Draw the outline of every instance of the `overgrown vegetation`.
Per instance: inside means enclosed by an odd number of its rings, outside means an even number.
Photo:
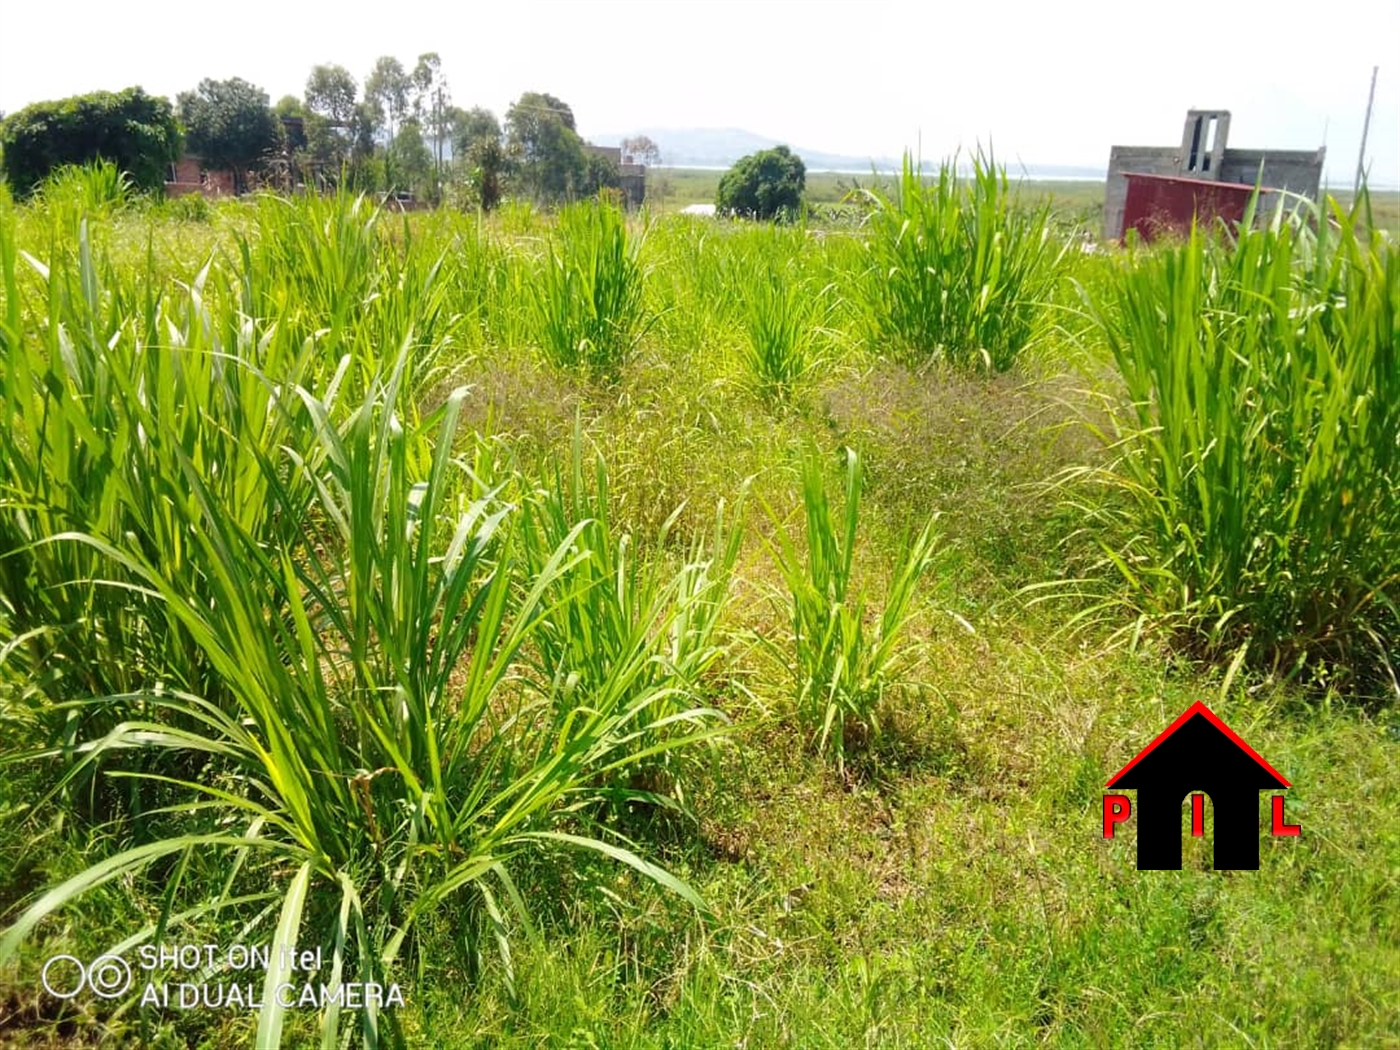
[[[1397,503],[1397,251],[1342,212],[1146,249],[1082,255],[989,164],[874,198],[869,224],[833,228],[633,218],[591,202],[552,215],[519,201],[490,216],[388,214],[353,195],[218,202],[191,216],[134,202],[113,168],[61,174],[25,205],[0,202],[0,1041],[24,1046],[120,1039],[152,1045],[923,1045],[928,1042],[1179,1043],[1184,1033],[1264,1044],[1383,1043],[1400,1024],[1391,990],[1400,976],[1393,873],[1400,865],[1400,795],[1394,786]],[[1261,871],[1223,879],[1197,847],[1183,872],[1136,873],[1130,843],[1097,838],[1102,783],[1194,700],[1205,700],[1295,784],[1288,806],[1305,835],[1265,845]],[[399,983],[403,1004],[174,1011],[133,997],[56,999],[39,990],[45,959],[132,953],[155,942],[319,946],[320,970],[137,974],[142,980],[230,982]]]
[[[970,177],[960,173],[956,159],[942,163],[936,180],[929,182],[907,154],[893,195],[866,190],[873,204],[868,245],[872,264],[866,293],[875,333],[914,366],[935,358],[980,365],[991,371],[1006,370],[1018,354],[1042,338],[1053,316],[1046,308],[1064,271],[1067,244],[1051,235],[1048,203],[1017,205],[1004,169],[997,168],[992,157],[977,154]]]
[[[1357,217],[1340,211],[1291,218],[1281,211],[1229,238],[1196,228],[1184,242],[1131,260],[1121,278],[1089,295],[1091,309],[1126,386],[1127,402],[1113,407],[1107,438],[1118,453],[1112,466],[1087,474],[1123,498],[1085,507],[1134,608],[1155,622],[1172,624],[1216,659],[1247,646],[1255,660],[1283,675],[1370,675],[1373,686],[1395,688],[1400,627],[1400,293],[1400,254],[1357,230]]]
[[[850,448],[843,450],[842,507],[834,511],[826,492],[822,458],[809,454],[802,462],[802,489],[806,546],[805,559],[779,525],[775,552],[790,598],[798,722],[809,732],[817,752],[833,752],[839,769],[844,770],[847,753],[863,751],[881,735],[879,715],[888,690],[912,661],[906,634],[917,586],[934,557],[933,522],[927,523],[909,545],[877,612],[867,608],[868,596],[855,581],[859,510],[864,480],[860,457]],[[787,651],[778,650],[780,663],[788,663]]]
[[[58,167],[108,160],[143,190],[159,189],[165,179],[167,165],[178,158],[182,135],[169,100],[147,95],[137,86],[116,93],[100,91],[55,102],[38,102],[7,116],[0,124],[0,152],[7,181],[18,196],[27,196]]]

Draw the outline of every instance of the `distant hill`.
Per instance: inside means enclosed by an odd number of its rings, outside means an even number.
[[[601,145],[618,145],[625,136],[647,135],[661,148],[663,165],[674,167],[727,168],[745,155],[782,144],[788,145],[811,171],[869,172],[872,166],[881,171],[897,169],[901,163],[898,157],[874,157],[838,154],[815,149],[735,128],[643,128],[626,134],[612,133],[591,135],[589,140]],[[1075,180],[1104,178],[1105,168],[1092,166],[1027,164],[1024,173],[1033,178]],[[1023,174],[1013,157],[1005,160],[1011,177]],[[936,164],[940,157],[925,157],[925,164]]]
[[[757,151],[785,144],[801,157],[809,170],[868,171],[873,163],[880,169],[897,167],[898,159],[863,157],[831,153],[760,135],[746,130],[733,128],[716,129],[712,128],[642,128],[627,135],[647,135],[661,147],[663,165],[675,167],[727,168],[744,156]],[[601,145],[618,145],[626,135],[619,133],[591,135],[590,140]]]

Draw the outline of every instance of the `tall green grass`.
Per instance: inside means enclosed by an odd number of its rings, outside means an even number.
[[[535,314],[538,338],[548,360],[556,366],[606,380],[616,379],[645,331],[643,271],[640,256],[642,236],[629,235],[625,218],[617,208],[594,201],[570,205],[559,212],[554,234],[535,288]]]
[[[644,246],[648,310],[657,342],[675,353],[703,353],[708,356],[736,344],[736,325],[742,306],[741,292],[749,274],[740,261],[751,239],[773,240],[778,232],[777,227],[757,226],[744,230],[728,224],[700,223],[687,216],[670,215],[659,218],[650,225]]]
[[[834,334],[828,326],[835,303],[835,286],[817,287],[792,264],[779,268],[766,261],[751,266],[742,289],[744,340],[740,345],[741,376],[744,384],[756,398],[772,406],[788,405],[803,387],[809,385],[828,358]]]
[[[1048,202],[1029,207],[1012,192],[1005,170],[997,168],[993,157],[977,153],[970,178],[959,171],[956,158],[942,163],[936,179],[928,180],[907,154],[893,193],[863,190],[872,207],[868,225],[869,275],[863,286],[868,326],[878,349],[917,366],[933,359],[1001,372],[1049,329],[1048,302],[1066,266],[1066,246],[1053,235]]]
[[[673,690],[637,680],[639,657],[605,666],[584,699],[563,681],[519,676],[522,656],[551,614],[551,596],[584,556],[575,546],[583,524],[569,531],[537,567],[512,555],[513,509],[492,496],[460,499],[461,471],[453,455],[463,394],[455,394],[431,423],[435,435],[405,428],[394,409],[405,367],[403,355],[368,398],[347,414],[305,388],[295,391],[315,423],[316,441],[288,453],[312,491],[269,480],[271,509],[307,529],[304,542],[269,549],[242,530],[228,506],[190,469],[179,479],[193,495],[179,510],[177,535],[207,576],[199,603],[137,544],[66,533],[53,542],[92,549],[159,600],[159,612],[186,633],[218,674],[232,702],[227,709],[178,688],[158,688],[143,695],[146,713],[78,746],[91,759],[119,750],[145,749],[214,756],[222,775],[173,781],[189,800],[167,808],[192,827],[121,852],[55,887],[20,916],[0,941],[0,963],[12,957],[40,920],[81,894],[192,850],[221,850],[263,888],[253,895],[284,940],[334,945],[332,979],[388,980],[417,923],[451,901],[470,951],[493,941],[509,971],[511,929],[531,930],[531,909],[511,873],[519,864],[561,849],[590,849],[625,863],[697,903],[688,888],[606,835],[588,834],[587,800],[616,801],[621,789],[598,783],[643,756],[639,742],[655,705],[672,702]],[[191,917],[250,902],[232,876],[220,894],[191,903]],[[269,1005],[260,1015],[259,1045],[277,1044],[283,1017]],[[383,1019],[368,1005],[357,1019],[365,1043],[377,1044]],[[685,745],[696,733],[647,738],[646,755]],[[226,831],[199,830],[210,806],[223,811]],[[705,714],[674,707],[676,724],[701,724]],[[341,1020],[332,1010],[323,1020],[327,1041],[335,1040]],[[282,973],[267,974],[266,1003]]]
[[[136,203],[139,195],[129,176],[110,161],[98,159],[82,165],[65,165],[54,170],[38,188],[38,202],[55,220],[59,228],[72,235],[84,219],[107,219],[128,209]]]
[[[679,540],[682,559],[674,565],[671,533],[679,508],[654,536],[633,536],[613,523],[608,467],[599,453],[588,471],[581,432],[576,429],[566,476],[557,464],[541,472],[546,485],[524,501],[520,533],[525,563],[540,572],[559,545],[568,542],[578,558],[556,582],[548,597],[550,609],[533,638],[541,679],[555,682],[570,704],[605,705],[629,702],[629,696],[658,696],[634,727],[633,749],[655,753],[654,760],[632,766],[614,783],[642,790],[662,805],[686,801],[684,774],[677,754],[666,747],[667,739],[700,733],[724,717],[704,704],[708,676],[724,654],[716,630],[726,602],[742,536],[742,519],[729,515],[721,502],[712,535]],[[622,690],[622,697],[609,697],[608,690]]]
[[[713,628],[735,553],[728,531],[719,558],[700,557],[622,606],[634,645],[589,667],[586,690],[564,675],[536,672],[562,615],[600,601],[586,563],[612,545],[588,546],[589,519],[571,521],[543,542],[517,531],[525,512],[509,497],[534,490],[462,428],[462,389],[435,408],[418,405],[422,358],[439,351],[444,331],[436,262],[423,252],[391,281],[394,256],[370,231],[360,205],[344,201],[267,205],[282,245],[240,243],[233,262],[215,259],[183,287],[102,261],[80,235],[76,260],[46,265],[17,250],[10,214],[0,216],[0,403],[7,416],[0,469],[0,649],[7,680],[25,682],[44,743],[38,752],[6,754],[6,764],[54,762],[57,787],[120,769],[136,814],[160,804],[160,821],[134,827],[123,848],[40,894],[0,937],[0,965],[12,960],[49,915],[114,880],[162,879],[165,911],[115,951],[179,930],[190,936],[225,910],[248,922],[247,934],[328,945],[331,982],[390,979],[412,954],[416,924],[450,906],[471,970],[494,945],[508,976],[513,938],[534,933],[531,885],[516,880],[579,848],[619,861],[698,905],[695,894],[591,816],[643,793],[630,774],[710,735],[714,713],[697,705],[693,682],[714,662]],[[368,1006],[352,1018],[329,1009],[319,1020],[328,1046],[355,1029],[369,1046],[393,1035],[393,1019]],[[271,1004],[259,1016],[258,1046],[277,1045],[285,1017]],[[214,855],[226,857],[226,879],[188,878]],[[273,967],[262,1000],[286,975]]]
[[[880,710],[887,688],[899,682],[908,658],[906,635],[918,583],[931,566],[936,551],[932,519],[903,551],[878,612],[868,608],[869,594],[857,583],[855,558],[864,472],[859,456],[850,448],[843,450],[842,506],[834,509],[827,493],[822,458],[812,452],[803,457],[801,472],[806,548],[805,555],[776,519],[773,551],[789,594],[793,652],[770,646],[795,671],[797,719],[819,753],[830,753],[843,769],[847,756],[864,750],[881,735]]]
[[[1233,235],[1195,228],[1184,243],[1132,256],[1119,276],[1089,292],[1088,300],[1126,387],[1104,437],[1118,453],[1113,468],[1074,475],[1107,486],[1112,497],[1087,505],[1129,606],[1147,620],[1168,624],[1205,655],[1229,655],[1247,645],[1253,661],[1283,674],[1352,674],[1395,687],[1400,594],[1400,255],[1392,244],[1365,236],[1352,217],[1334,206],[1329,214],[1274,215],[1257,228],[1251,215]]]
[[[205,267],[186,284],[166,287],[150,269],[124,275],[94,254],[85,223],[78,232],[76,259],[62,251],[48,265],[16,249],[12,224],[0,220],[0,282],[5,292],[4,320],[0,325],[0,407],[8,424],[0,430],[0,608],[15,644],[10,660],[39,694],[60,703],[38,708],[51,739],[73,744],[130,708],[99,698],[128,695],[161,681],[220,700],[221,684],[185,629],[152,612],[151,596],[128,574],[90,547],[52,541],[55,535],[78,532],[132,544],[189,596],[201,595],[206,569],[191,557],[181,521],[197,504],[191,474],[220,499],[238,530],[260,542],[282,544],[294,537],[297,523],[275,512],[269,486],[293,484],[288,471],[269,471],[264,450],[299,443],[309,424],[291,389],[316,377],[314,346],[284,339],[275,324],[260,325],[237,313],[239,276]]]

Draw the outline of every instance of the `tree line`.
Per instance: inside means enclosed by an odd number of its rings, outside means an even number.
[[[236,192],[244,192],[255,183],[289,189],[300,185],[413,195],[436,204],[446,199],[491,210],[509,193],[548,202],[595,194],[620,185],[619,166],[609,158],[587,149],[569,104],[546,92],[526,92],[510,105],[501,121],[490,109],[455,105],[437,52],[422,54],[411,68],[390,55],[379,58],[361,83],[343,65],[315,65],[300,98],[289,94],[273,105],[264,89],[239,78],[206,79],[171,102],[135,87],[31,105],[0,122],[0,147],[6,179],[18,195],[27,196],[56,166],[104,158],[120,166],[138,187],[155,190],[164,182],[168,166],[187,152],[197,155],[206,169],[231,171]],[[641,135],[622,142],[623,159],[655,164],[661,157],[657,145]]]

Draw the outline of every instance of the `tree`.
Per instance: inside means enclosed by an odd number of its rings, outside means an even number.
[[[441,178],[443,163],[443,147],[448,138],[451,121],[451,101],[449,87],[441,69],[441,59],[435,51],[421,54],[411,77],[414,97],[413,104],[414,112],[418,115],[432,142],[437,175]]]
[[[635,163],[647,165],[655,165],[660,163],[661,153],[659,146],[646,135],[638,135],[622,139],[621,146],[624,163]]]
[[[358,85],[354,78],[344,67],[337,65],[319,65],[313,68],[305,89],[305,103],[308,114],[305,124],[308,151],[312,162],[323,170],[329,169],[333,180],[350,160],[352,141],[352,125],[357,122],[357,105]]]
[[[608,157],[589,151],[585,159],[585,168],[581,190],[590,197],[605,189],[618,189],[621,184],[619,165]]]
[[[410,117],[403,125],[388,152],[388,166],[392,169],[396,180],[387,187],[392,192],[400,187],[417,193],[433,188],[433,158],[423,138],[418,120]]]
[[[306,108],[311,112],[326,119],[333,126],[342,128],[348,126],[354,114],[358,92],[357,80],[343,67],[338,65],[319,65],[314,67],[308,79],[305,91]]]
[[[532,122],[558,121],[570,131],[577,133],[576,123],[573,112],[565,102],[547,93],[526,92],[511,106],[507,113],[507,127],[515,127],[523,134],[528,134]]]
[[[792,215],[800,208],[805,187],[805,165],[786,145],[754,153],[741,159],[720,179],[715,207],[721,213],[767,220]]]
[[[356,107],[349,125],[350,166],[349,183],[352,188],[363,191],[371,191],[382,188],[391,188],[387,171],[384,187],[380,186],[374,160],[378,147],[376,138],[377,130],[376,117],[371,106],[363,102]]]
[[[274,104],[272,108],[273,115],[280,121],[286,119],[304,121],[307,116],[308,112],[303,100],[293,95],[285,95]]]
[[[475,190],[482,209],[488,212],[494,209],[502,200],[504,176],[507,169],[507,158],[499,138],[481,137],[473,143],[466,157],[469,173],[468,181]]]
[[[279,135],[285,151],[293,153],[305,150],[308,145],[305,124],[308,114],[303,102],[294,96],[286,95],[275,104],[272,111],[279,124]]]
[[[452,106],[449,115],[450,139],[454,156],[467,157],[478,142],[489,140],[499,143],[501,139],[501,126],[495,115],[490,110],[480,107],[474,107],[468,111]]]
[[[0,126],[0,145],[6,177],[17,194],[26,197],[58,165],[82,164],[99,158],[109,160],[128,173],[137,187],[151,191],[164,185],[168,166],[181,156],[181,132],[168,99],[148,95],[138,86],[116,93],[100,92],[30,105],[7,117]]]
[[[364,84],[365,115],[372,119],[374,130],[386,129],[388,142],[391,146],[398,127],[409,112],[410,92],[410,80],[401,63],[390,55],[378,58]]]
[[[290,192],[297,184],[297,174],[301,173],[304,180],[307,176],[309,142],[306,129],[308,114],[302,101],[295,96],[285,95],[271,109],[277,125],[279,155],[275,163],[271,165],[273,178],[285,192]]]
[[[232,170],[236,194],[246,191],[248,169],[262,167],[279,142],[279,123],[270,108],[268,94],[260,88],[237,77],[222,81],[203,79],[195,91],[181,92],[177,99],[180,119],[185,128],[189,150],[201,156],[206,167]]]
[[[554,200],[565,198],[578,190],[585,178],[586,166],[582,142],[576,131],[573,113],[564,102],[546,93],[527,92],[511,105],[506,114],[507,151],[518,166],[524,188],[537,199]]]
[[[373,156],[381,129],[386,132],[387,142],[384,154],[384,188],[393,193],[399,181],[394,172],[394,143],[399,127],[409,112],[411,82],[401,63],[391,56],[381,56],[364,82],[364,99],[358,113],[359,118],[354,155],[362,163]]]

